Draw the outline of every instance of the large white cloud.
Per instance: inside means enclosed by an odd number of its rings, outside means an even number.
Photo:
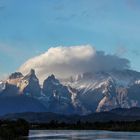
[[[60,47],[55,47],[48,49],[45,53],[30,59],[21,66],[19,70],[20,71],[24,74],[28,73],[31,68],[35,69],[37,74],[38,75],[40,79],[44,79],[47,76],[51,74],[55,74],[57,77],[62,78],[81,73],[87,72],[104,71],[114,69],[124,69],[129,67],[129,62],[127,59],[121,58],[115,55],[107,55],[102,51],[97,51],[90,45],[84,45],[82,46],[76,46],[66,47],[58,46]]]

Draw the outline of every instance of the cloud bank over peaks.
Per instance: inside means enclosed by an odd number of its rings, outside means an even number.
[[[130,63],[129,60],[125,59],[126,58],[121,58],[115,55],[105,54],[105,52],[101,51],[96,51],[96,50],[93,46],[89,45],[83,45],[79,46],[73,46],[67,47],[61,46],[49,48],[46,52],[40,55],[30,59],[23,64],[19,69],[19,71],[26,75],[30,70],[31,68],[36,70],[36,73],[39,78],[43,80],[45,78],[49,75],[54,74],[59,78],[65,78],[74,75],[86,72],[109,71],[107,70],[110,70],[115,69],[120,70],[129,68]]]

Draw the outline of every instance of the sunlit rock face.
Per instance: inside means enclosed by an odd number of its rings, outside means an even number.
[[[10,93],[8,92],[15,92],[15,93],[16,94],[26,94],[33,97],[39,97],[41,94],[41,89],[39,83],[39,81],[35,74],[35,72],[32,68],[31,70],[27,75],[23,76],[22,73],[18,72],[12,73],[6,81],[5,84],[6,82],[6,90],[9,90],[6,92]],[[16,93],[15,90],[16,88],[17,90],[17,91]],[[10,89],[10,90],[7,89],[11,88]]]
[[[19,89],[17,85],[18,85],[18,84],[21,80],[23,76],[22,73],[18,72],[14,72],[16,73],[13,73],[9,76],[7,80],[0,82],[0,92],[1,92],[0,96],[5,96],[6,97],[13,96],[17,96],[19,93]]]
[[[18,84],[21,80],[23,77],[22,73],[18,72],[14,72],[16,73],[12,73],[7,80],[7,83],[13,85],[18,85]]]
[[[35,72],[32,68],[31,71],[27,75],[23,77],[18,85],[20,92],[21,92],[30,96],[35,97],[40,97],[41,95],[41,89],[39,83],[39,81],[35,74]]]

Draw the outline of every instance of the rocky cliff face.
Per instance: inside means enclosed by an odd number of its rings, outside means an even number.
[[[45,106],[47,107],[50,112],[60,113],[64,113],[68,114],[73,113],[74,110],[71,99],[71,94],[68,89],[68,87],[61,84],[58,79],[56,79],[54,75],[49,76],[44,82],[43,85],[43,90],[42,88],[43,93],[47,98],[49,100],[44,101]]]
[[[112,71],[106,72],[90,73],[80,74],[79,76],[73,77],[73,80],[69,80],[62,83],[73,88],[77,90],[77,95],[76,93],[77,98],[87,110],[92,112],[97,111],[97,112],[104,111],[108,111],[114,108],[119,108],[117,107],[125,108],[129,108],[137,106],[139,106],[140,100],[140,83],[139,81],[140,77],[140,73],[138,72],[133,71],[129,70],[125,70],[121,71],[114,70]]]
[[[31,71],[28,73],[30,74],[28,74],[22,78],[18,85],[19,89],[21,93],[26,94],[32,97],[40,97],[41,95],[41,89],[39,83],[39,81],[35,74],[35,72],[32,68]]]
[[[117,108],[123,108],[140,107],[140,73],[135,71],[127,70],[119,71],[115,70],[106,72],[88,73],[80,74],[74,77],[67,78],[66,80],[61,79],[61,83],[54,75],[52,75],[45,79],[42,88],[39,84],[39,81],[36,75],[34,70],[31,70],[28,75],[23,75],[17,72],[10,75],[8,79],[0,82],[0,97],[7,97],[12,96],[23,95],[28,96],[32,98],[36,98],[41,104],[45,106],[47,112],[52,112],[66,114],[86,114],[94,112],[108,111]]]

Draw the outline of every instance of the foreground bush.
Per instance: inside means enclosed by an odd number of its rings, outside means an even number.
[[[16,121],[1,121],[0,126],[0,137],[1,139],[14,140],[24,136],[28,136],[29,132],[29,126],[28,122],[27,122],[24,120],[20,119]]]

